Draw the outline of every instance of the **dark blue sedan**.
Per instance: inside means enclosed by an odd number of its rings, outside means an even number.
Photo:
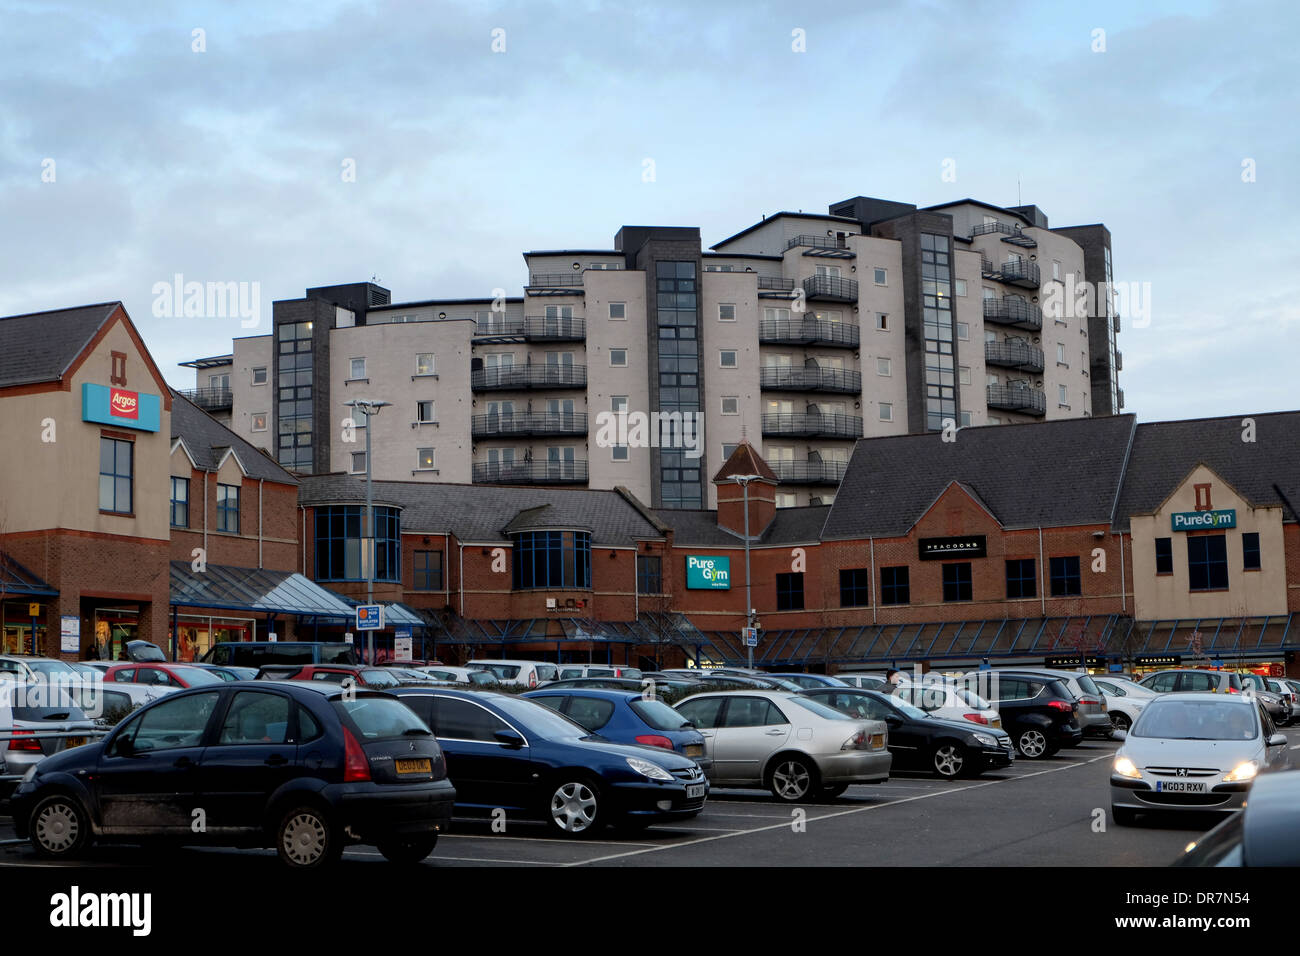
[[[685,717],[662,701],[643,698],[641,694],[624,691],[587,688],[556,688],[549,687],[521,695],[560,712],[592,733],[616,743],[635,744],[672,750],[694,760],[707,772],[713,762],[705,756],[704,738]]]
[[[447,773],[456,788],[456,809],[478,812],[500,809],[529,818],[540,818],[562,836],[592,835],[609,822],[634,827],[695,816],[702,810],[709,790],[707,779],[694,760],[669,750],[611,743],[540,703],[509,694],[463,691],[440,687],[409,685],[391,691],[431,727],[446,757]]]

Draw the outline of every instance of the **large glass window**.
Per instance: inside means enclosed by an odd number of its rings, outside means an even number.
[[[310,471],[312,467],[312,378],[313,372],[312,349],[312,322],[280,324],[276,330],[277,345],[276,364],[277,403],[276,408],[277,436],[277,460],[285,467],[302,471]]]
[[[840,603],[842,607],[866,606],[870,604],[870,569],[866,568],[840,570]]]
[[[101,447],[99,481],[99,510],[128,514],[133,510],[133,442],[101,437]]]
[[[217,531],[237,534],[240,530],[240,488],[234,485],[218,484],[217,489]]]
[[[905,566],[881,567],[881,603],[885,605],[897,605],[910,603],[910,595],[909,568]]]
[[[801,571],[796,573],[780,573],[776,575],[776,604],[777,610],[800,610],[804,608],[804,575]]]
[[[945,420],[957,421],[958,415],[955,376],[954,326],[952,308],[950,242],[949,236],[933,234],[920,234],[924,347],[925,351],[926,426],[930,430],[941,430]]]
[[[365,579],[362,563],[362,530],[364,505],[319,507],[315,513],[315,553],[316,579],[327,581],[360,581]],[[395,508],[375,506],[376,528],[375,581],[400,581],[400,527],[399,512]]]
[[[417,550],[414,554],[414,589],[418,591],[431,591],[443,589],[443,552],[439,550]]]
[[[170,522],[173,527],[182,528],[188,528],[189,491],[190,479],[172,476],[171,481],[171,492],[170,507],[171,513]]]
[[[970,562],[943,564],[943,601],[948,602],[972,601],[972,567]]]
[[[658,330],[658,396],[660,410],[664,412],[696,412],[701,410],[698,298],[696,264],[692,261],[657,261],[655,268],[656,290],[656,323]],[[659,457],[660,481],[659,495],[663,508],[702,508],[704,498],[701,458],[686,459],[681,436],[660,435]]]
[[[657,555],[637,555],[637,586],[639,594],[663,594],[662,581],[662,557]]]
[[[1229,586],[1225,535],[1192,535],[1187,538],[1188,555],[1189,587],[1190,591],[1218,590],[1225,589]]]
[[[570,531],[537,531],[520,533],[514,536],[513,557],[513,586],[515,590],[546,588],[574,588],[591,589],[590,561],[591,545],[589,533]]]
[[[1006,560],[1006,586],[1008,599],[1025,598],[1031,598],[1036,596],[1036,576],[1035,561],[1031,559]]]
[[[1080,560],[1078,556],[1050,557],[1051,596],[1055,597],[1060,596],[1076,596],[1081,594]]]

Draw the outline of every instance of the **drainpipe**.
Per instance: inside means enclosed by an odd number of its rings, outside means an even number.
[[[203,549],[205,560],[208,552],[208,514],[207,510],[208,496],[208,491],[210,470],[205,468],[204,473],[203,498]]]
[[[264,479],[259,479],[259,489],[258,504],[259,508],[258,527],[258,569],[263,568],[263,489]]]
[[[463,542],[459,542],[459,560],[458,583],[459,592],[458,603],[458,612],[463,618],[465,613],[463,605],[464,597],[463,558]]]
[[[1126,581],[1125,568],[1124,545],[1124,540],[1122,532],[1118,532],[1117,536],[1119,540],[1119,547],[1121,566],[1121,588],[1122,610],[1127,614],[1126,595]]]
[[[1047,581],[1045,576],[1046,572],[1044,561],[1043,538],[1041,525],[1038,529],[1039,550],[1040,587],[1041,609],[1042,617],[1046,619],[1046,608],[1045,604],[1046,600]]]
[[[876,599],[876,593],[877,587],[874,569],[874,538],[869,538],[870,552],[870,561],[871,589],[870,591],[872,603],[873,626],[877,624],[877,610],[878,602]]]
[[[446,565],[446,560],[449,556],[449,534],[444,532],[444,566],[443,570],[444,582],[444,608],[449,604],[449,570]]]
[[[300,535],[301,555],[301,573],[306,576],[305,556],[306,552],[305,513],[305,506],[299,505],[301,516],[301,531]]]

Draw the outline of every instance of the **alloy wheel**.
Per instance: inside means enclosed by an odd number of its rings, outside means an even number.
[[[554,793],[551,802],[551,817],[557,827],[566,833],[577,834],[587,831],[594,824],[598,810],[598,802],[594,791],[586,784],[579,782],[563,783]]]
[[[801,761],[791,759],[780,763],[773,772],[773,787],[780,798],[788,800],[799,800],[808,794],[812,781],[811,774]]]
[[[1044,734],[1038,730],[1031,729],[1022,732],[1019,738],[1019,748],[1024,756],[1031,759],[1043,756],[1047,749],[1047,742]]]
[[[936,770],[941,776],[950,778],[960,775],[964,762],[964,756],[959,745],[950,743],[942,745],[936,749],[934,756],[934,765]]]

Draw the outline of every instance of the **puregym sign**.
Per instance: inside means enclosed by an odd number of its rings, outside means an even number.
[[[1235,509],[1175,513],[1171,514],[1171,526],[1173,531],[1190,531],[1220,529],[1230,529],[1236,527],[1236,514]]]
[[[686,556],[687,589],[730,589],[729,558],[716,556]]]

